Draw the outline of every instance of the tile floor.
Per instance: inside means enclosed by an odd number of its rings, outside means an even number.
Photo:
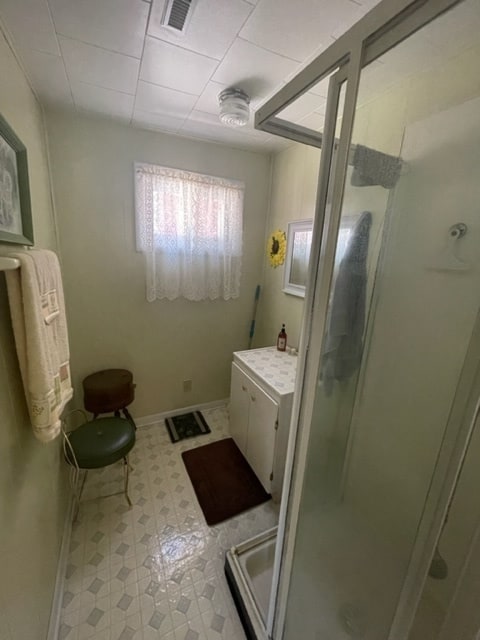
[[[223,573],[224,553],[231,546],[275,525],[278,519],[278,509],[271,501],[214,527],[207,527],[181,457],[182,451],[228,436],[228,414],[226,408],[222,407],[203,412],[213,433],[172,445],[163,422],[138,429],[136,446],[130,457],[133,471],[130,477],[130,491],[133,507],[129,509],[123,495],[99,499],[99,495],[121,490],[123,473],[121,464],[89,473],[78,519],[73,528],[64,595],[59,640],[81,640],[87,638],[98,640],[244,640],[244,634]]]

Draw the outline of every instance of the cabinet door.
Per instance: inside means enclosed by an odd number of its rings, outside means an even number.
[[[271,492],[271,482],[270,478],[273,468],[276,433],[275,429],[278,412],[278,404],[258,386],[254,382],[250,381],[248,386],[250,399],[250,407],[246,458],[267,492]]]
[[[246,376],[234,362],[232,365],[231,385],[230,400],[230,431],[231,435],[241,452],[246,457],[249,414],[250,397],[248,390],[249,389],[248,380]]]

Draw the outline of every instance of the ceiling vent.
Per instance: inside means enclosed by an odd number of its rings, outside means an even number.
[[[162,25],[180,34],[185,32],[189,23],[195,2],[195,0],[167,0],[162,21]]]

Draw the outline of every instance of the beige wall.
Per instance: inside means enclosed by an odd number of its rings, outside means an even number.
[[[72,354],[72,368],[75,381],[77,406],[82,404],[81,381],[85,375],[102,368],[123,367],[133,370],[137,385],[136,399],[131,411],[134,416],[143,416],[225,398],[229,395],[230,367],[233,351],[247,348],[255,287],[261,273],[263,254],[262,250],[268,197],[269,156],[167,135],[138,130],[110,121],[51,112],[47,115],[55,197],[58,214]],[[242,180],[246,183],[244,221],[244,250],[240,296],[238,300],[190,302],[185,299],[146,301],[144,259],[135,249],[134,216],[133,165],[134,161],[144,161]],[[183,392],[183,382],[186,378],[193,381],[192,392]]]
[[[273,268],[268,263],[266,246],[271,233],[279,229],[287,232],[288,222],[304,219],[313,219],[315,212],[315,203],[320,156],[319,149],[298,144],[293,144],[286,149],[276,154],[273,159],[269,213],[263,250],[263,284],[259,303],[254,346],[265,346],[275,344],[282,323],[286,324],[288,345],[298,349],[304,303],[304,299],[283,292],[284,266]]]
[[[4,275],[0,273],[0,405],[1,411],[0,452],[0,637],[4,640],[42,640],[46,638],[64,520],[66,500],[66,484],[65,469],[59,454],[59,442],[44,445],[35,440],[29,424],[11,327]],[[0,96],[0,112],[27,147],[35,238],[36,246],[56,249],[55,234],[49,187],[49,180],[42,115],[36,100],[30,89],[5,40],[0,31],[0,74],[2,85]]]

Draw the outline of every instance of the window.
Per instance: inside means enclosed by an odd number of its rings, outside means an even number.
[[[239,294],[241,269],[244,186],[241,182],[164,167],[146,164],[135,164],[135,177],[137,248],[146,255],[147,287],[147,300],[183,297],[193,300],[238,298]]]

